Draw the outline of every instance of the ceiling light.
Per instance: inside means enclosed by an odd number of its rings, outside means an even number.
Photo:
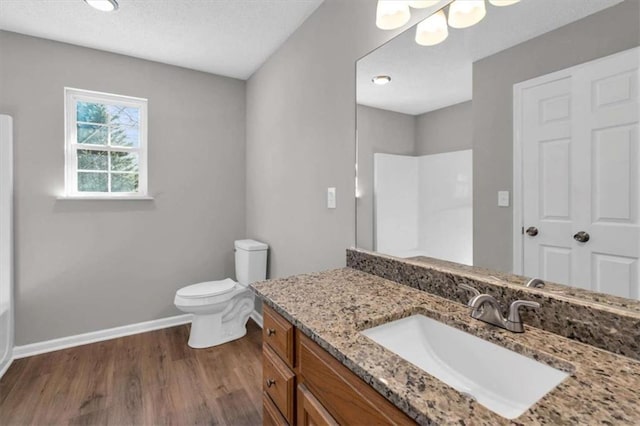
[[[447,19],[443,10],[441,10],[421,22],[417,26],[415,40],[418,44],[425,46],[432,46],[443,42],[448,36],[448,32]]]
[[[377,85],[384,85],[388,84],[391,80],[391,77],[387,75],[380,75],[372,78],[372,82]]]
[[[414,1],[409,1],[409,6],[413,8],[420,9],[429,7],[439,3],[440,0],[412,0]]]
[[[87,4],[96,9],[102,11],[109,12],[117,10],[119,6],[116,0],[84,0]]]
[[[449,26],[456,28],[466,28],[476,24],[482,20],[486,14],[485,0],[456,0],[450,4],[448,22]]]
[[[502,6],[509,6],[517,3],[521,0],[489,0],[489,1],[492,5],[501,7]]]
[[[403,26],[410,20],[410,11],[409,6],[406,1],[392,0],[378,0],[376,15],[376,24],[378,28],[385,30],[392,30]]]

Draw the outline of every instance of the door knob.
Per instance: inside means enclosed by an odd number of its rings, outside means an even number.
[[[590,238],[590,236],[587,232],[581,231],[579,232],[577,232],[573,237],[575,240],[579,242],[584,243],[588,242]]]
[[[538,235],[538,230],[536,227],[530,226],[532,227],[527,228],[526,232],[528,236],[534,237]]]

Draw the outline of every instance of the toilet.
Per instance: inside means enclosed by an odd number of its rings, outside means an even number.
[[[183,287],[176,292],[174,302],[176,307],[183,312],[191,313],[193,317],[188,345],[193,348],[204,348],[219,345],[243,337],[246,333],[246,323],[254,307],[254,295],[248,284],[266,279],[266,266],[268,245],[254,240],[247,239],[235,241],[235,267],[238,283],[229,278],[221,280],[204,282]]]

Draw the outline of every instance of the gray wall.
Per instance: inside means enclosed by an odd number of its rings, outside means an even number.
[[[245,236],[245,82],[132,58],[0,31],[0,112],[14,116],[15,141],[16,341],[18,345],[179,314],[172,304],[175,291],[182,286],[200,281],[234,276],[233,240]],[[58,201],[55,197],[63,192],[64,172],[63,90],[64,86],[149,98],[149,189],[155,201]]]
[[[379,153],[410,155],[415,155],[416,134],[415,130],[416,124],[416,117],[409,115],[370,107],[358,105],[357,110],[358,154],[358,181],[361,194],[357,201],[357,247],[372,250],[373,249],[373,153]]]
[[[267,242],[270,246],[270,276],[275,277],[336,267],[345,265],[345,249],[355,243],[354,163],[355,159],[355,61],[402,31],[381,31],[375,27],[376,0],[326,0],[315,12],[247,82],[247,230],[249,236]],[[326,210],[326,189],[331,186],[337,187],[337,210]],[[414,9],[412,20],[405,28],[431,12]]]
[[[513,84],[637,46],[640,40],[639,19],[640,13],[638,0],[628,0],[623,3],[476,62],[473,66],[473,108],[474,153],[473,158],[474,182],[474,264],[481,266],[506,271],[512,270],[512,208],[497,208],[497,190],[512,190]]]
[[[473,142],[472,138],[473,134],[473,116],[472,101],[468,101],[416,116],[416,142],[415,155],[429,155],[462,150],[472,149]]]

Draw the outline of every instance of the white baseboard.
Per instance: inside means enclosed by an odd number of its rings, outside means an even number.
[[[192,319],[191,314],[185,314],[177,316],[133,324],[71,336],[40,342],[19,346],[13,347],[13,359],[18,359],[77,346],[88,344],[141,333],[175,326],[190,323]],[[250,317],[262,328],[263,324],[263,316],[255,310],[251,313]],[[8,368],[10,363],[7,364],[0,373],[0,378]]]
[[[13,347],[13,359],[17,359],[72,347],[103,341],[107,340],[175,326],[190,323],[192,319],[192,314],[185,314],[176,316],[149,321],[76,335],[40,342],[19,346]]]
[[[13,356],[9,358],[8,363],[7,361],[0,371],[0,379],[2,378],[8,369],[11,365],[13,361]]]
[[[263,328],[263,315],[254,310],[251,314],[250,316],[258,326],[259,324],[260,328]]]

